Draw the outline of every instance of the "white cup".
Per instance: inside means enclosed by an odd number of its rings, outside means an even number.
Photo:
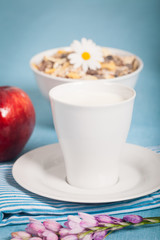
[[[82,188],[94,189],[95,188],[101,188],[115,184],[118,180],[120,160],[120,154],[127,137],[130,126],[132,115],[134,100],[136,95],[135,90],[126,86],[118,84],[111,84],[98,81],[92,83],[86,82],[69,83],[58,86],[50,90],[49,94],[55,128],[62,151],[67,175],[67,181],[70,185]]]

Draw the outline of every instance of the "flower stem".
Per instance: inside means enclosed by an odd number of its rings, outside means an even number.
[[[111,232],[110,230],[106,235],[104,239],[113,232],[117,230],[119,230],[125,228],[129,226],[136,226],[134,227],[142,226],[146,224],[151,224],[160,223],[160,217],[147,217],[149,218],[144,218],[142,222],[140,223],[135,224],[133,223],[127,223],[129,224],[122,226],[124,225],[116,225],[111,228]],[[106,229],[108,228],[107,226]],[[103,228],[104,230],[104,227]]]
[[[151,223],[160,223],[160,217],[150,217],[146,218],[143,218],[144,222],[145,220],[150,222]]]
[[[104,239],[113,232],[114,231],[112,231],[108,232],[105,236]]]

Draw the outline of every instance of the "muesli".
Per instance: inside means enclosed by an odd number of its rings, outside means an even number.
[[[42,61],[38,64],[34,64],[34,67],[38,70],[50,75],[57,77],[67,78],[74,79],[95,80],[100,79],[109,79],[118,77],[129,74],[135,71],[139,66],[139,62],[134,55],[119,55],[112,53],[110,49],[102,47],[97,46],[92,40],[88,40],[83,38],[80,42],[76,40],[72,43],[69,50],[61,49],[51,56],[44,56]]]

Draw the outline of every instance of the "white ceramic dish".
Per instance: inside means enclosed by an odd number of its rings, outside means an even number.
[[[34,67],[33,68],[33,64],[39,64],[45,55],[46,56],[50,56],[52,55],[60,49],[70,50],[69,49],[71,48],[67,47],[60,47],[62,48],[58,48],[45,51],[38,54],[32,57],[30,61],[30,66],[33,72],[38,85],[41,92],[43,96],[44,96],[48,99],[49,98],[48,95],[50,89],[60,84],[67,83],[67,82],[84,81],[84,80],[80,80],[69,79],[65,78],[55,77],[51,75],[46,74],[38,70]],[[98,81],[112,82],[113,83],[114,82],[127,85],[127,86],[132,87],[134,88],[137,82],[139,74],[142,70],[143,66],[143,63],[141,59],[137,56],[136,57],[139,62],[139,68],[135,71],[134,72],[120,77],[109,79],[104,79],[100,80],[100,78]],[[108,48],[113,54],[122,55],[135,55],[131,53],[123,50],[112,48]],[[96,80],[85,80],[91,82]]]
[[[65,177],[66,175],[62,156],[59,144],[53,144],[38,148],[27,153],[20,157],[15,163],[12,171],[14,179],[23,187],[28,190],[39,195],[53,199],[74,202],[92,203],[113,202],[140,197],[151,193],[158,190],[160,186],[159,169],[160,171],[160,155],[145,148],[130,144],[126,144],[121,159],[122,163],[120,173],[119,182],[111,187],[104,188],[93,190],[78,188],[72,186],[67,183]]]

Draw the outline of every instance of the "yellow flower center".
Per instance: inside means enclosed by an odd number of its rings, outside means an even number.
[[[91,57],[91,55],[87,52],[83,52],[82,54],[82,58],[85,60],[89,60]]]

